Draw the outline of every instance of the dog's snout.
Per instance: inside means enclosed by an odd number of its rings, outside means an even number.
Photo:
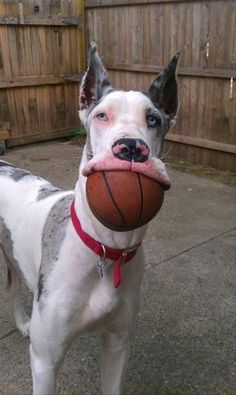
[[[113,144],[112,149],[113,155],[117,158],[122,160],[138,162],[144,162],[148,160],[149,155],[150,151],[147,145],[142,139],[123,138],[118,140]]]

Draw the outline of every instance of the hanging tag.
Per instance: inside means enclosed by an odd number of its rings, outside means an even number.
[[[101,258],[97,263],[97,265],[99,269],[99,272],[102,279],[104,275],[104,269],[105,263]]]
[[[104,270],[106,262],[106,249],[104,245],[102,243],[101,245],[103,253],[103,256],[99,256],[98,254],[99,261],[97,262],[97,266],[98,266],[101,278],[103,278],[104,274]]]

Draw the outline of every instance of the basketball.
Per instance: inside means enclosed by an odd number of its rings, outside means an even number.
[[[130,171],[118,171],[113,170],[109,171],[99,171],[92,174],[88,177],[86,184],[86,195],[89,206],[94,215],[102,224],[108,228],[119,232],[131,230],[138,228],[148,223],[158,212],[162,205],[164,197],[164,189],[159,183],[141,174]]]

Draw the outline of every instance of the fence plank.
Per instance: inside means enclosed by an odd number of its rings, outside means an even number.
[[[11,15],[6,15],[4,16],[0,16],[0,25],[38,25],[43,26],[41,25],[48,26],[75,26],[80,28],[83,27],[83,21],[81,17],[79,16],[74,17],[62,16],[50,16],[46,17],[40,16],[26,16],[18,17]]]
[[[225,79],[236,78],[236,70],[222,69],[212,69],[196,68],[178,67],[178,75],[198,77],[216,78]],[[158,73],[163,70],[163,66],[150,65],[140,64],[106,64],[106,68],[109,70],[120,71],[130,71],[140,73]]]
[[[177,2],[175,3],[182,2],[191,2],[194,0],[115,0],[117,1],[111,0],[86,0],[85,5],[87,8],[91,7],[95,8],[96,7],[110,7],[120,5],[118,6],[127,5],[132,6],[136,5],[145,4],[164,3],[172,3]],[[207,0],[210,1],[212,0]]]
[[[228,144],[216,142],[210,140],[198,138],[191,137],[189,136],[185,136],[177,134],[170,134],[166,136],[166,140],[169,141],[173,141],[178,143],[182,143],[193,146],[207,148],[212,150],[225,152],[228,153],[236,154],[236,146],[232,144]]]

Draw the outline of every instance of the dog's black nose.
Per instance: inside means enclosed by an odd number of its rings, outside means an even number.
[[[122,160],[140,162],[144,162],[148,160],[149,155],[150,151],[147,145],[142,139],[123,138],[118,140],[113,144],[112,149],[113,155],[117,158]]]

